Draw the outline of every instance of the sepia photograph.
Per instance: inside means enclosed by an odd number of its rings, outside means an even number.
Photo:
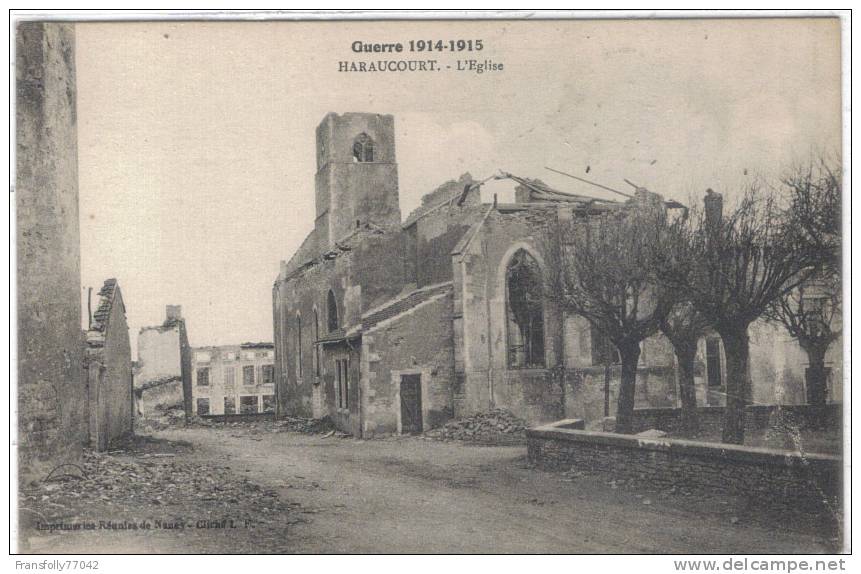
[[[167,554],[299,554],[834,555],[851,553],[849,297],[849,54],[851,15],[848,11],[689,13],[474,12],[114,14],[11,11],[10,390],[10,550],[23,568],[38,555]],[[756,570],[703,560],[675,561],[675,570]],[[842,571],[843,559],[809,557],[810,571]]]

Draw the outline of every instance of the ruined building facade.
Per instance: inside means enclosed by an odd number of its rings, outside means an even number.
[[[596,422],[615,409],[620,370],[617,357],[585,319],[566,314],[540,294],[551,275],[552,250],[559,225],[591,216],[597,201],[555,191],[538,182],[520,179],[514,204],[482,204],[479,186],[467,173],[423,197],[422,205],[403,221],[400,215],[393,118],[382,114],[329,113],[317,128],[316,217],[313,228],[297,252],[282,265],[273,288],[273,307],[277,409],[279,414],[332,418],[340,429],[362,437],[428,430],[448,420],[495,407],[507,408],[533,424],[573,416]],[[637,384],[637,406],[677,406],[674,354],[664,337],[655,336],[643,342]],[[721,403],[725,380],[723,349],[719,338],[709,336],[700,341],[697,376],[700,405]],[[779,385],[797,386],[797,376],[759,378],[756,361],[767,354],[765,372],[778,372],[773,355],[753,350],[755,398],[774,403]],[[611,380],[605,395],[605,375]]]
[[[133,432],[134,417],[133,406],[131,349],[125,307],[121,291],[116,279],[107,279],[99,293],[99,302],[86,335],[87,346],[85,355],[87,396],[89,413],[89,440],[91,448],[104,451],[115,441]]]
[[[134,387],[136,414],[142,417],[149,417],[171,409],[182,408],[188,418],[192,413],[192,373],[192,356],[185,321],[182,317],[181,305],[167,305],[165,321],[160,325],[141,328],[138,337],[138,358],[134,371]]]
[[[194,413],[198,416],[275,413],[275,398],[274,347],[272,343],[261,342],[219,346],[197,347],[193,349],[192,376],[192,404]]]

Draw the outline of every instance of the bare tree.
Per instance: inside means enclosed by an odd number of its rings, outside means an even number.
[[[676,304],[661,323],[660,330],[672,344],[678,365],[678,378],[679,394],[681,402],[681,430],[683,435],[690,437],[696,435],[699,430],[695,384],[695,364],[698,340],[702,337],[708,325],[707,319],[687,300]]]
[[[842,311],[841,300],[841,288],[839,276],[832,275],[824,278],[815,278],[806,284],[800,286],[776,301],[769,311],[769,315],[781,321],[791,336],[795,338],[808,357],[809,369],[806,374],[807,403],[815,405],[825,405],[827,396],[827,371],[825,367],[825,355],[830,345],[842,335],[842,329],[836,326]]]
[[[566,311],[582,316],[611,341],[619,351],[621,366],[621,381],[616,414],[616,432],[630,434],[632,430],[637,366],[640,354],[640,342],[656,332],[672,306],[671,302],[656,285],[650,259],[662,225],[658,224],[666,218],[665,209],[659,196],[640,190],[636,199],[618,209],[587,217],[560,227],[558,254],[559,264],[551,266],[554,276],[550,296],[555,298]]]
[[[771,305],[804,282],[812,273],[814,259],[797,234],[791,232],[773,194],[763,193],[758,187],[750,187],[727,218],[722,216],[722,208],[715,209],[717,194],[709,193],[712,207],[695,211],[672,227],[678,249],[658,266],[661,281],[666,287],[675,289],[694,306],[722,337],[727,365],[726,406],[723,434],[723,442],[741,444],[744,440],[744,414],[751,397],[749,369],[749,325],[764,314]]]
[[[841,211],[842,189],[840,176],[842,169],[840,165],[830,166],[825,158],[819,160],[798,168],[782,179],[781,183],[788,191],[790,198],[787,221],[788,231],[797,237],[796,241],[813,255],[819,271],[828,274],[839,274],[841,254]]]
[[[832,169],[824,159],[795,170],[781,181],[791,194],[787,222],[788,231],[799,237],[798,242],[813,255],[816,271],[808,282],[794,289],[775,301],[768,311],[769,318],[781,322],[808,355],[809,369],[806,374],[807,403],[819,405],[825,404],[827,392],[827,372],[825,368],[825,355],[830,345],[841,336],[840,317],[842,310],[842,291],[840,267],[841,227],[840,215],[841,187],[839,166]]]

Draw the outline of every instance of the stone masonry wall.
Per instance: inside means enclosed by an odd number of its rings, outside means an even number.
[[[450,292],[424,302],[403,314],[381,324],[363,335],[363,405],[364,409],[363,436],[394,434],[399,431],[400,403],[400,377],[405,374],[421,374],[422,415],[424,431],[439,426],[452,417],[452,384],[454,376],[453,342],[451,316],[452,303]]]
[[[91,448],[106,450],[111,443],[131,432],[133,427],[131,351],[123,299],[115,279],[107,280],[100,292],[101,300],[94,317],[94,322],[87,338],[88,401],[90,418],[89,435]]]
[[[745,425],[748,431],[759,430],[780,425],[794,425],[801,429],[815,427],[838,431],[842,429],[843,419],[842,404],[833,403],[822,406],[808,405],[751,405],[746,408]],[[634,433],[650,429],[655,429],[671,432],[678,431],[680,424],[681,410],[676,408],[648,408],[634,410]],[[725,407],[701,407],[697,409],[701,429],[706,432],[718,433],[723,429]]]
[[[831,455],[807,454],[802,456],[784,451],[681,440],[655,439],[563,428],[559,425],[549,425],[527,430],[529,460],[542,469],[561,470],[574,469],[620,479],[642,480],[660,488],[678,487],[710,493],[747,497],[776,504],[791,504],[797,508],[820,508],[825,501],[831,504],[841,491],[842,459]]]
[[[79,221],[77,166],[75,44],[73,24],[22,21],[16,27],[16,205],[18,360],[17,398],[19,479],[24,483],[42,478],[59,464],[80,460],[87,434],[86,391],[83,368],[83,344],[81,332]]]

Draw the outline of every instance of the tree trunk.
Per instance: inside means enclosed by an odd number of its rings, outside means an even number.
[[[806,374],[807,400],[808,404],[821,406],[826,404],[827,390],[827,376],[825,366],[825,354],[827,349],[817,346],[813,346],[805,349],[808,356],[809,366]]]
[[[750,391],[749,364],[749,339],[746,325],[732,329],[720,331],[724,346],[726,357],[726,405],[722,438],[723,443],[738,444],[743,444],[745,432],[745,410],[749,401]]]
[[[640,353],[639,343],[634,343],[618,346],[621,362],[621,379],[619,395],[617,404],[616,423],[615,432],[622,434],[633,434],[633,415],[635,400],[637,366]]]
[[[699,427],[694,376],[694,369],[696,354],[696,341],[691,344],[685,344],[674,347],[679,369],[678,374],[679,395],[681,402],[681,431],[684,437],[693,437],[698,433]]]

